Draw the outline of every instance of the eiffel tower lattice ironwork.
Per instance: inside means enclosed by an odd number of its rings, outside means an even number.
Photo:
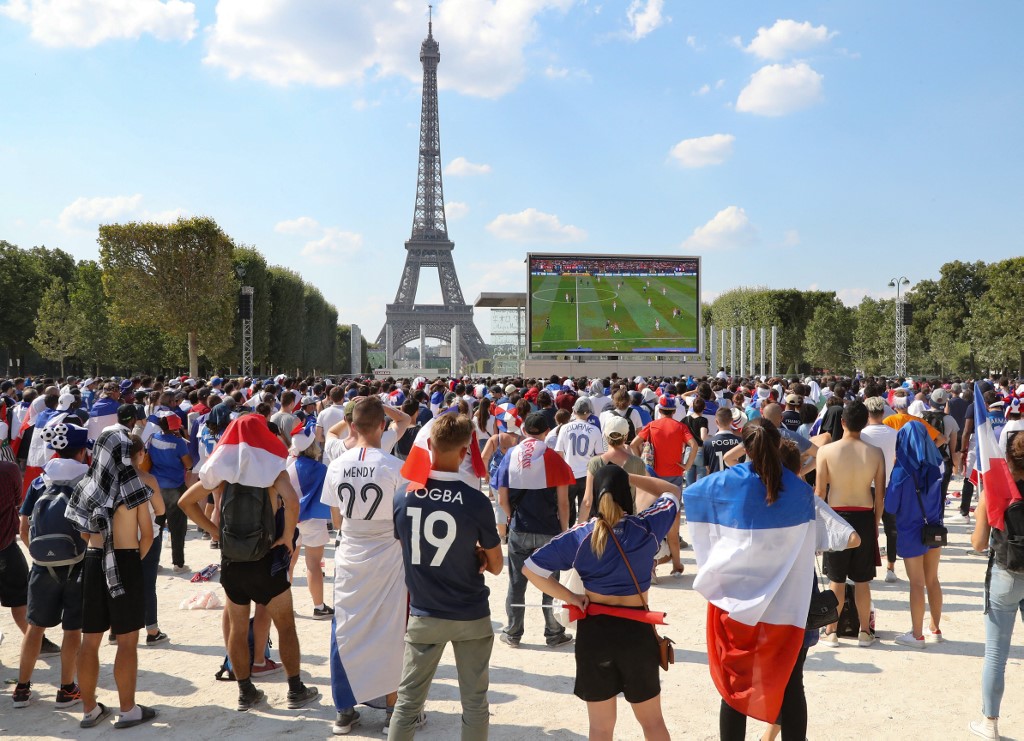
[[[453,328],[459,326],[459,353],[470,362],[486,357],[489,352],[473,321],[473,307],[465,302],[452,255],[454,244],[448,237],[444,207],[438,112],[437,69],[440,58],[438,43],[432,37],[432,20],[428,25],[428,35],[421,45],[420,58],[423,68],[423,84],[417,186],[411,237],[405,244],[407,256],[394,303],[386,305],[386,324],[378,336],[378,343],[386,346],[389,327],[392,341],[387,349],[390,353],[421,336],[421,328],[425,336],[451,342]],[[421,268],[437,268],[442,295],[443,304],[419,304],[415,301]],[[387,362],[390,367],[394,359],[389,354]]]

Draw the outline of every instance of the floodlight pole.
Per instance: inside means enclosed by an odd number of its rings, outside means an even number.
[[[254,372],[253,353],[253,324],[254,302],[254,287],[250,286],[241,286],[241,294],[248,298],[244,299],[248,302],[248,318],[242,320],[242,360],[241,367],[242,375],[251,378]]]
[[[746,326],[741,324],[740,331],[740,341],[739,362],[740,360],[739,374],[742,378],[745,374],[746,344]]]
[[[756,371],[755,364],[755,329],[751,326],[750,331],[749,360],[748,373],[751,375],[755,375]]]
[[[777,326],[773,325],[771,329],[771,377],[777,377]]]
[[[901,295],[901,288],[910,285],[909,279],[905,275],[889,280],[889,287],[896,287],[897,295],[895,306],[895,328],[894,373],[896,377],[905,377],[907,360],[906,349],[907,335],[904,323],[904,299]]]

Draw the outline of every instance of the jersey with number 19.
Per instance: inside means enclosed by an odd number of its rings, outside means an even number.
[[[397,494],[394,500],[394,534],[401,542],[406,582],[410,596],[410,613],[415,616],[467,621],[489,616],[489,590],[480,571],[475,549],[478,544],[486,550],[500,545],[490,500],[480,491],[466,482],[459,473],[431,471],[425,487]]]

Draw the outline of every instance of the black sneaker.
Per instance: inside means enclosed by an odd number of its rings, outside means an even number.
[[[13,708],[20,708],[27,707],[35,697],[35,693],[31,689],[31,683],[18,683],[13,692]]]
[[[335,612],[333,608],[325,604],[323,607],[316,607],[313,611],[313,619],[318,620],[324,620],[333,618]]]
[[[61,709],[72,707],[82,701],[80,688],[76,682],[69,691],[62,688],[58,688],[56,700],[56,708]]]
[[[345,735],[351,732],[352,728],[359,723],[360,715],[353,707],[337,712],[337,717],[332,726],[332,733],[336,735]]]
[[[44,636],[42,642],[39,656],[43,657],[58,656],[61,654],[61,647],[49,639]]]
[[[239,691],[237,710],[241,712],[245,712],[259,704],[265,698],[265,693],[261,690],[254,688],[248,692]]]
[[[154,635],[147,632],[146,641],[146,646],[155,646],[169,641],[169,637],[161,631],[159,631]]]
[[[310,703],[319,697],[319,692],[317,688],[313,687],[306,687],[304,684],[302,689],[298,691],[289,691],[287,694],[287,707],[290,709],[298,709]]]
[[[547,640],[547,646],[549,647],[556,648],[567,644],[573,642],[573,635],[564,632]]]

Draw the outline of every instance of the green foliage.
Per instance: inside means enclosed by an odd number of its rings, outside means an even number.
[[[230,325],[238,289],[232,262],[233,243],[211,218],[197,217],[186,219],[182,218],[173,224],[139,223],[104,225],[99,228],[100,260],[104,273],[104,284],[111,301],[111,314],[115,322],[126,324],[142,323],[174,337],[188,337],[190,375],[199,376],[199,351],[213,358],[230,347],[231,335],[224,329]]]
[[[807,324],[805,340],[805,357],[813,366],[835,372],[841,370],[854,370],[850,351],[853,343],[853,320],[854,311],[844,306],[839,299],[835,298],[828,302],[818,304],[814,311],[811,321]]]
[[[304,286],[303,306],[304,310],[303,334],[303,367],[323,371],[332,367],[335,359],[337,311],[325,301],[319,290],[308,284]]]
[[[275,266],[268,269],[271,304],[273,309],[270,321],[269,344],[273,370],[289,372],[300,367],[303,361],[304,344],[302,322],[305,315],[304,305],[305,293],[303,281],[296,273],[285,268]]]
[[[968,326],[970,340],[978,359],[986,369],[1002,370],[1017,366],[1021,351],[1024,347],[1024,324],[1019,320],[1021,291],[1024,284],[1024,257],[1017,257],[990,265],[986,271],[988,287],[981,300],[975,301]]]
[[[77,277],[69,292],[69,317],[75,336],[75,356],[89,367],[97,369],[102,362],[109,362],[110,332],[108,313],[108,302],[102,286],[102,271],[96,262],[86,260],[77,265]]]
[[[65,360],[75,353],[76,345],[75,321],[70,313],[65,284],[61,279],[56,278],[42,294],[35,322],[35,333],[30,342],[43,358],[60,362],[62,377],[64,374]]]
[[[865,296],[855,311],[855,324],[853,328],[853,336],[852,351],[857,368],[869,374],[892,374],[895,362],[894,353],[895,301],[891,299],[887,300],[877,300]]]

